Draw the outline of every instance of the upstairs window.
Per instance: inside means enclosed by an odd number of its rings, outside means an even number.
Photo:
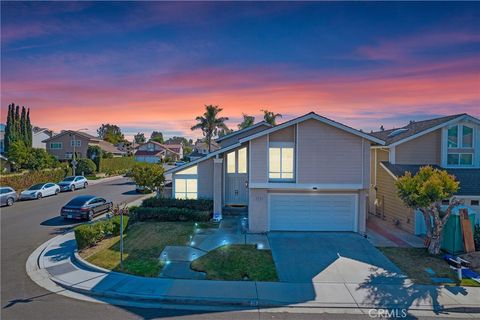
[[[247,173],[247,148],[245,147],[234,151],[233,151],[227,154],[227,173],[232,174],[238,173],[239,174]]]
[[[62,149],[63,147],[63,146],[62,142],[51,142],[50,145],[50,149]]]
[[[472,148],[473,146],[473,128],[469,127],[464,125],[463,127],[462,125],[462,147],[465,148]]]
[[[448,148],[457,148],[458,146],[458,126],[453,126],[448,129]]]
[[[269,148],[269,180],[294,180],[294,149],[293,145],[278,145],[272,144]]]
[[[474,156],[473,147],[474,143],[473,134],[473,128],[466,125],[459,124],[448,128],[448,142],[447,165],[452,166],[472,166],[474,161]],[[471,150],[459,150],[457,149],[473,149]]]
[[[80,147],[81,145],[81,140],[71,140],[70,142],[72,147],[74,146],[76,147]]]

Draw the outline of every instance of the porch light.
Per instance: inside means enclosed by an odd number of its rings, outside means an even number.
[[[195,242],[193,240],[190,244],[191,246],[195,245]]]

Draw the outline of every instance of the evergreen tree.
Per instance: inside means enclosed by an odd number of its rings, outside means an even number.
[[[22,106],[20,120],[20,140],[24,141],[26,146],[29,146],[27,139],[26,117],[26,111],[24,106]]]
[[[33,143],[33,131],[32,125],[30,119],[30,109],[28,108],[26,116],[26,127],[27,133],[26,138],[27,136],[27,145],[28,147],[32,147]]]
[[[12,135],[12,128],[13,110],[12,108],[13,104],[10,104],[8,107],[7,119],[6,124],[5,130],[4,143],[5,153],[7,152],[11,143],[10,143],[12,138],[11,133]]]

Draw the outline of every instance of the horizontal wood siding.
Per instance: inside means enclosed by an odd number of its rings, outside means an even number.
[[[432,164],[441,165],[441,129],[437,130],[396,146],[395,155],[396,159],[395,160],[397,164]]]
[[[267,136],[263,136],[256,139],[250,140],[250,183],[264,183],[268,182],[268,166],[267,164],[268,140]]]
[[[214,163],[213,158],[206,160],[198,163],[197,167],[198,177],[197,187],[198,189],[198,198],[205,199],[213,199],[213,194],[214,172]]]
[[[295,126],[293,125],[280,130],[274,132],[269,135],[269,141],[272,142],[294,142],[295,140]]]

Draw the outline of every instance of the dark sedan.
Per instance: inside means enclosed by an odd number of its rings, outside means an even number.
[[[92,220],[95,216],[105,212],[109,212],[113,207],[113,203],[102,198],[90,195],[82,195],[74,198],[64,206],[61,210],[61,216],[65,219],[83,219]]]

